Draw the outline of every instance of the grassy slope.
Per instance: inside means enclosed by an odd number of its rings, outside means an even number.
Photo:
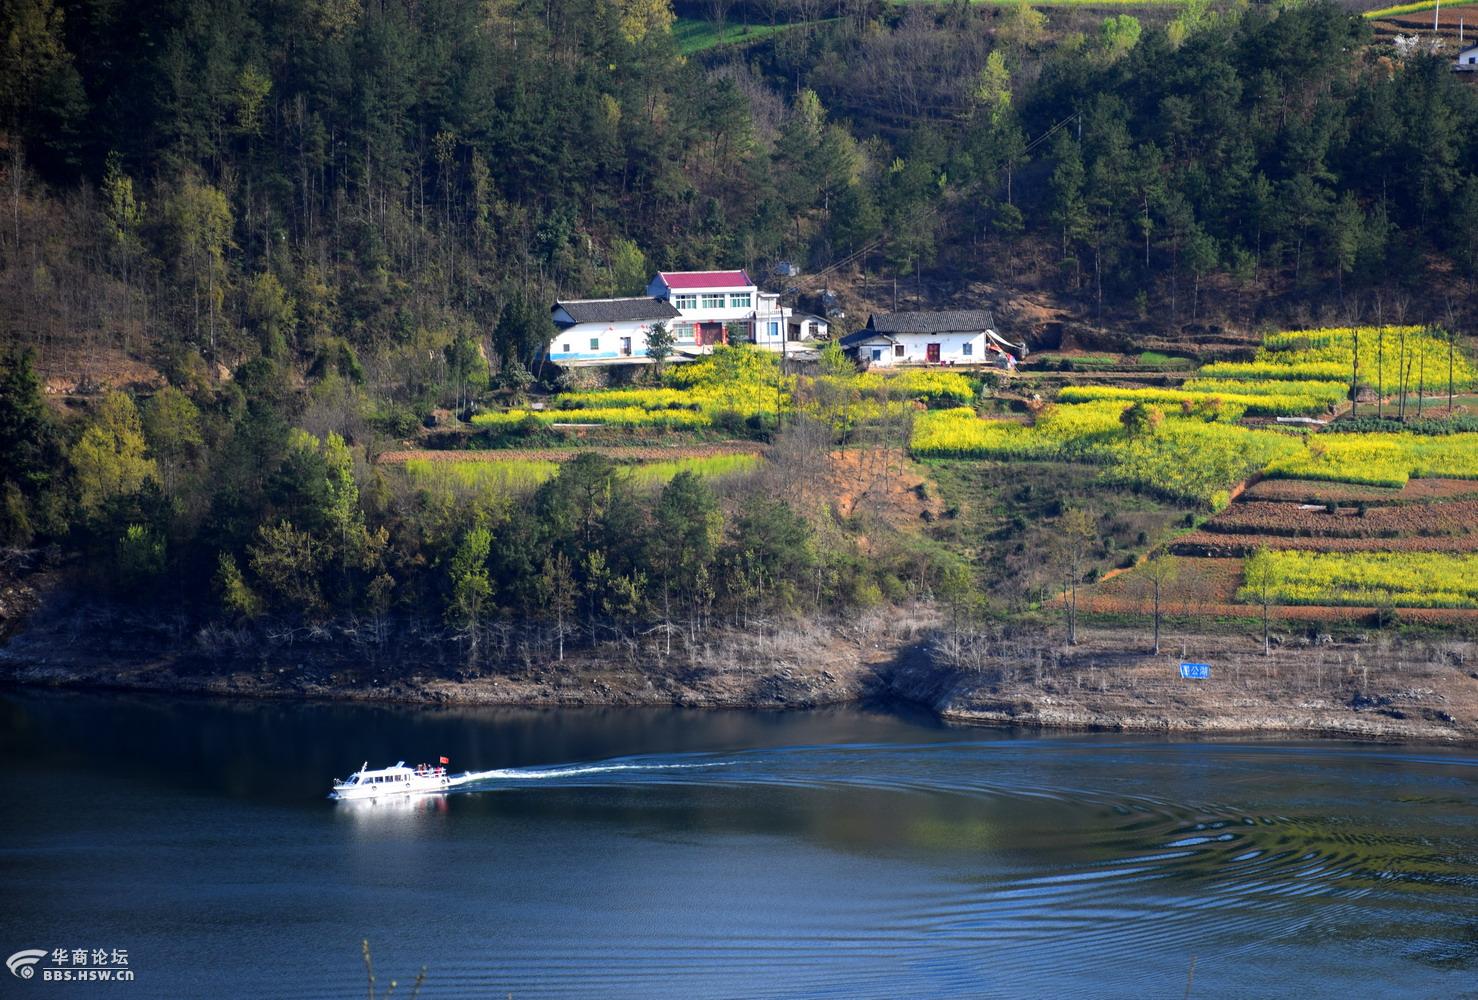
[[[824,22],[803,22],[777,25],[735,24],[726,24],[721,28],[706,20],[678,18],[673,25],[672,32],[683,55],[691,55],[715,47],[726,45],[754,43],[805,23],[819,24]]]
[[[1022,596],[1024,579],[1040,574],[1059,541],[1055,524],[1065,508],[1080,507],[1097,514],[1104,543],[1090,554],[1090,562],[1099,575],[1124,565],[1183,528],[1192,507],[1171,504],[1127,488],[1101,483],[1099,467],[1053,462],[997,462],[962,460],[931,460],[923,463],[934,479],[942,505],[958,514],[941,520],[929,530],[935,538],[970,558],[987,593],[1004,607]],[[1054,576],[1046,582],[1054,589],[1058,582]]]

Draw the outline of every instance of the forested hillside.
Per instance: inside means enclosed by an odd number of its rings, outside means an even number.
[[[1149,324],[1176,338],[1187,324],[1334,313],[1424,320],[1470,309],[1478,261],[1478,94],[1437,59],[1371,49],[1365,23],[1328,2],[1211,9],[1199,2],[1140,18],[961,4],[733,6],[714,15],[791,25],[753,45],[680,55],[667,0],[140,0],[5,0],[0,5],[0,123],[6,209],[0,231],[0,333],[9,352],[0,430],[6,544],[56,544],[119,596],[166,593],[186,611],[237,617],[423,614],[465,624],[497,616],[581,615],[621,628],[687,601],[689,622],[765,608],[838,607],[956,587],[954,556],[905,544],[865,565],[853,545],[818,542],[825,529],[753,485],[731,495],[681,476],[657,498],[635,500],[609,465],[571,462],[532,499],[482,507],[453,490],[418,491],[369,463],[381,443],[413,435],[434,413],[524,392],[554,297],[638,292],[654,268],[746,267],[761,275],[782,258],[827,275],[855,303],[896,277],[924,303],[946,304],[975,281],[1037,290],[1088,322]]]
[[[1168,23],[960,5],[846,8],[844,18],[796,27],[752,48],[679,57],[663,0],[376,3],[345,1],[108,3],[7,0],[0,108],[11,145],[6,171],[11,220],[4,247],[9,338],[90,331],[130,350],[130,338],[230,365],[259,353],[317,357],[342,339],[367,363],[393,359],[407,402],[424,389],[421,342],[486,336],[499,357],[529,359],[552,296],[634,291],[652,267],[749,266],[791,258],[814,272],[876,243],[859,265],[886,276],[936,270],[941,283],[1028,276],[1085,311],[1162,308],[1169,323],[1240,309],[1264,292],[1291,289],[1312,303],[1379,286],[1421,295],[1435,273],[1449,294],[1478,270],[1478,96],[1439,61],[1365,49],[1366,23],[1327,3],[1262,6],[1218,14],[1194,4]],[[781,16],[816,18],[827,11],[778,7]]]

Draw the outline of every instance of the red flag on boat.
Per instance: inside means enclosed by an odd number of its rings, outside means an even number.
[[[449,758],[445,756],[439,756],[439,764],[445,765],[449,763]]]

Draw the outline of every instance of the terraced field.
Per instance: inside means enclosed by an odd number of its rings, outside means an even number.
[[[1248,501],[1273,501],[1297,503],[1322,503],[1331,501],[1342,504],[1393,505],[1428,503],[1436,501],[1478,498],[1478,481],[1441,478],[1408,479],[1404,488],[1397,489],[1353,484],[1294,479],[1264,479],[1249,486],[1241,496]]]
[[[1231,557],[1173,557],[1176,568],[1175,582],[1162,599],[1162,609],[1166,616],[1204,618],[1254,618],[1260,616],[1262,608],[1237,598],[1244,579],[1244,559]],[[1145,615],[1149,593],[1146,582],[1132,571],[1110,577],[1089,590],[1080,592],[1079,607],[1084,612],[1112,615]],[[1333,605],[1276,604],[1269,609],[1270,618],[1281,621],[1339,623],[1357,621],[1391,609],[1392,604],[1380,609],[1373,604]],[[1478,610],[1470,608],[1405,606],[1394,604],[1403,621],[1432,625],[1478,626]]]
[[[1275,569],[1275,617],[1336,621],[1397,610],[1404,620],[1472,623],[1478,598],[1466,578],[1478,575],[1478,478],[1478,435],[1417,424],[1405,431],[1369,430],[1337,421],[1269,462],[1231,502],[1196,530],[1181,535],[1168,545],[1178,571],[1172,598],[1186,614],[1244,616],[1260,612],[1246,583],[1246,566]],[[1332,330],[1270,335],[1254,361],[1207,365],[1187,388],[1242,390],[1243,399],[1262,391],[1275,400],[1283,383],[1332,398],[1337,370],[1349,368],[1358,352],[1362,374],[1390,363],[1372,331]],[[1094,586],[1086,607],[1099,612],[1144,614],[1148,611],[1146,577],[1137,567]],[[1449,348],[1442,335],[1414,328],[1391,328],[1382,334],[1388,351],[1392,342],[1407,356],[1437,358]],[[1460,356],[1454,361],[1455,385],[1464,389],[1475,380],[1471,362]],[[1395,371],[1379,373],[1395,385]],[[1242,401],[1233,391],[1225,398]]]
[[[1171,545],[1171,551],[1178,555],[1216,557],[1245,557],[1260,548],[1317,552],[1478,552],[1478,534],[1469,533],[1452,536],[1415,536],[1397,539],[1378,537],[1299,537],[1274,534],[1247,534],[1200,530],[1178,537]]]
[[[1234,534],[1278,535],[1299,538],[1380,538],[1396,542],[1409,537],[1446,537],[1471,534],[1478,530],[1478,500],[1453,501],[1378,507],[1333,507],[1263,501],[1238,502],[1212,520],[1218,532]]]

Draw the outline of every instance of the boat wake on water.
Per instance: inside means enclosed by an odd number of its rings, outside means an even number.
[[[1183,956],[1204,944],[1205,922],[1214,917],[1219,944],[1245,955],[1261,954],[1267,942],[1365,925],[1365,914],[1409,915],[1414,897],[1451,913],[1470,913],[1478,890],[1464,810],[1443,825],[1424,818],[1419,837],[1381,813],[1348,813],[1342,775],[1351,771],[1411,794],[1409,765],[1384,748],[1152,743],[1014,739],[946,743],[793,745],[470,771],[449,775],[445,793],[379,800],[397,810],[442,809],[460,792],[506,793],[520,800],[508,808],[538,816],[542,792],[617,788],[697,808],[721,808],[725,789],[745,788],[746,801],[769,803],[743,833],[815,842],[839,853],[928,865],[949,877],[889,898],[875,911],[859,912],[858,947],[884,942],[898,953],[936,954],[934,941],[967,962],[984,941],[1017,949],[992,955],[992,970],[1008,979],[1040,973],[1041,943],[1070,941],[1086,958],[1105,951]],[[1423,787],[1449,794],[1478,778],[1478,758],[1459,754],[1437,757]],[[1431,963],[1478,962],[1469,938],[1424,937],[1413,949]],[[834,954],[834,939],[797,944],[808,963]],[[840,804],[856,823],[817,822],[815,817]],[[525,970],[531,983],[548,974],[549,956],[540,956]],[[1296,782],[1298,797],[1268,793]],[[591,808],[610,808],[611,795],[601,793]],[[758,928],[753,946],[765,947],[767,928]],[[710,947],[708,939],[692,938],[695,951]],[[635,799],[624,801],[619,810],[643,808]]]
[[[641,762],[637,761],[612,761],[545,767],[504,768],[481,771],[471,771],[451,777],[451,788],[461,790],[479,790],[473,786],[484,784],[494,788],[499,782],[523,782],[586,777],[623,772],[657,772],[679,770],[696,770],[730,766],[731,761],[712,761],[680,763]]]
[[[341,801],[411,795],[438,794],[452,792],[490,791],[513,785],[525,785],[530,782],[581,779],[587,781],[611,774],[638,774],[702,770],[728,766],[733,762],[725,760],[694,760],[677,762],[631,758],[621,758],[608,761],[549,766],[512,767],[450,774],[444,766],[421,765],[415,768],[406,767],[403,760],[392,767],[371,771],[365,766],[348,778],[334,781],[330,797]]]

